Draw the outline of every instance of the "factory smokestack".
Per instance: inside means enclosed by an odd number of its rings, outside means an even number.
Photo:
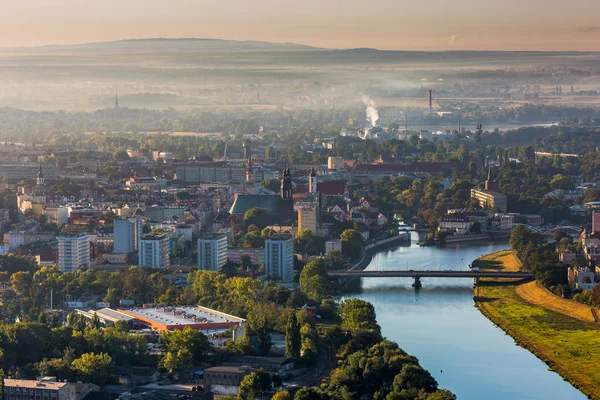
[[[379,118],[379,114],[374,101],[367,96],[363,96],[362,99],[363,104],[366,106],[366,119],[370,122],[373,127],[375,127]]]
[[[432,90],[429,90],[429,114],[432,115]]]

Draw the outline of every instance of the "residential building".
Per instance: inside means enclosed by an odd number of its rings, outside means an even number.
[[[3,391],[5,400],[76,400],[76,389],[75,384],[63,382],[57,382],[55,378],[41,378],[38,380],[4,379],[4,387]]]
[[[0,176],[4,176],[10,179],[20,180],[23,179],[32,179],[37,178],[40,168],[39,164],[32,163],[30,164],[0,164]],[[41,169],[45,178],[50,180],[58,178],[58,170],[56,166],[50,165],[42,165]]]
[[[593,211],[592,214],[592,233],[596,232],[600,232],[600,211]]]
[[[169,257],[169,238],[164,234],[145,234],[140,241],[139,258],[139,263],[141,267],[160,268],[166,268],[170,266]]]
[[[249,256],[250,260],[253,265],[260,265],[264,264],[265,260],[265,254],[264,249],[233,248],[227,248],[227,261],[230,261],[236,264],[241,264],[242,258],[244,256]]]
[[[204,369],[204,387],[206,391],[211,391],[216,394],[223,395],[231,394],[232,395],[237,395],[240,384],[244,377],[254,371],[254,368],[247,366],[217,366]]]
[[[127,254],[135,252],[136,244],[135,245],[136,239],[135,230],[136,232],[135,220],[114,219],[114,247],[113,254]]]
[[[231,167],[224,163],[207,163],[203,164],[194,164],[176,167],[176,173],[177,179],[181,180],[187,183],[229,183],[242,183],[246,181],[246,168],[242,167]]]
[[[57,266],[59,271],[64,272],[70,272],[82,268],[87,268],[90,264],[90,242],[88,234],[81,234],[79,235],[69,235],[57,237],[58,243],[58,262]]]
[[[325,242],[325,253],[326,255],[333,251],[337,251],[341,252],[342,250],[341,240],[337,239],[333,240],[329,240]]]
[[[318,234],[318,229],[317,231],[318,223],[318,213],[316,208],[312,207],[303,207],[298,210],[298,231],[305,229],[310,230],[314,235]]]
[[[476,199],[479,203],[481,207],[486,208],[490,208],[499,209],[503,213],[507,213],[507,197],[500,193],[494,191],[477,189],[471,189],[471,197]]]
[[[343,157],[328,157],[328,169],[331,170],[340,170],[344,169],[345,166]]]
[[[228,255],[227,244],[227,236],[223,235],[214,235],[216,236],[207,237],[198,239],[198,269],[203,270],[219,271],[221,267],[227,263]]]
[[[270,278],[287,282],[292,282],[294,278],[294,244],[292,236],[289,234],[275,234],[265,241],[265,272]]]
[[[595,274],[594,272],[584,268],[576,268],[570,267],[568,270],[568,281],[570,286],[579,289],[588,290],[592,290],[596,286],[595,279]]]
[[[461,234],[469,233],[472,226],[475,223],[471,221],[466,217],[462,215],[448,215],[440,220],[439,225],[439,231],[451,232]]]
[[[507,213],[507,197],[504,195],[496,191],[497,187],[496,182],[492,176],[491,166],[488,170],[488,177],[485,183],[485,189],[471,189],[471,197],[476,199],[482,208],[492,208],[499,209],[503,213]]]

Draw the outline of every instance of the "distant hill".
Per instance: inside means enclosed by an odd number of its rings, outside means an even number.
[[[27,47],[19,48],[22,50],[47,51],[62,50],[91,51],[116,52],[126,51],[139,52],[232,52],[273,51],[277,52],[286,51],[307,51],[324,50],[319,48],[293,43],[276,43],[260,41],[245,41],[202,38],[150,38],[146,39],[132,39],[116,41],[98,42],[70,45],[49,45],[37,47]]]

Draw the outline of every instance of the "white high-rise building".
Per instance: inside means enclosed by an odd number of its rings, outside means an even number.
[[[228,243],[227,236],[223,235],[214,236],[198,239],[198,269],[203,270],[219,271],[221,267],[227,263],[227,247]]]
[[[139,250],[139,243],[143,234],[143,220],[140,218],[133,218],[129,219],[118,219],[114,220],[114,247],[113,254],[128,254]]]
[[[68,272],[83,268],[89,267],[90,263],[90,242],[88,234],[82,234],[80,235],[70,235],[57,237],[58,245],[58,262],[57,266],[59,271],[64,272]]]
[[[292,282],[294,278],[294,242],[292,236],[289,234],[275,234],[265,241],[265,269],[266,275],[272,279],[279,280],[286,282]]]
[[[140,239],[139,258],[139,264],[141,267],[160,268],[166,268],[170,266],[169,253],[169,242],[168,237],[164,234],[146,234]]]
[[[115,219],[113,225],[114,223],[114,247],[113,254],[127,254],[135,252],[135,243],[136,239],[135,234],[135,225],[134,221],[129,220]]]

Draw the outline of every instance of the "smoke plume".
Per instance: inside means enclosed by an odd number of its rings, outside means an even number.
[[[366,107],[366,117],[373,127],[375,127],[377,122],[379,118],[379,114],[374,101],[367,96],[363,96],[362,99],[363,102]]]

